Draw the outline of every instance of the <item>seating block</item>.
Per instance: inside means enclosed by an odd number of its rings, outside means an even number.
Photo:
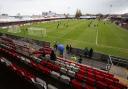
[[[81,82],[75,79],[70,81],[72,82],[71,83],[74,89],[83,89],[84,88]]]

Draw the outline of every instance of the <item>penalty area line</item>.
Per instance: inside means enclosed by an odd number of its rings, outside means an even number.
[[[98,45],[98,30],[97,28],[96,37],[96,45]]]

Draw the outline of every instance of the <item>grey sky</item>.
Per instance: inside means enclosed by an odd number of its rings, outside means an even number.
[[[57,13],[67,13],[74,14],[77,8],[80,9],[81,9],[82,13],[86,14],[87,13],[94,13],[92,14],[101,13],[105,13],[103,14],[112,13],[128,13],[128,0],[0,0],[0,13],[7,13],[11,15],[16,15],[17,13],[21,13],[23,15],[40,14],[41,14],[42,11],[48,11],[50,10]],[[109,6],[112,5],[112,7]]]

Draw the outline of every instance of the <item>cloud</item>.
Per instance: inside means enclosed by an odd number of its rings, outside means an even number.
[[[81,9],[83,13],[95,13],[93,14],[98,13],[116,13],[127,12],[128,6],[128,1],[126,0],[0,0],[1,4],[0,2],[0,12],[5,13],[11,14],[14,15],[18,13],[25,14],[41,14],[42,11],[49,11],[49,10],[53,11],[57,13],[67,13],[74,14],[77,8]],[[109,6],[112,5],[112,7]]]

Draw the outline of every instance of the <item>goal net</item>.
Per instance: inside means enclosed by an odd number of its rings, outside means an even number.
[[[12,25],[14,26],[9,26],[8,28],[8,32],[15,33],[20,33],[21,31],[19,26],[17,25]]]
[[[29,35],[38,36],[46,37],[47,36],[46,32],[46,28],[39,28],[35,27],[31,27],[29,28],[28,29],[28,33]]]

